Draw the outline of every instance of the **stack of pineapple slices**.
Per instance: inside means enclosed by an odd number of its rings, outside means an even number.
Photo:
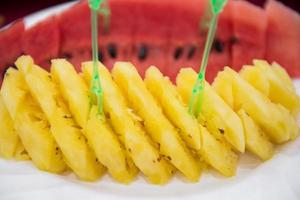
[[[83,63],[81,75],[77,74],[72,65],[64,59],[52,60],[51,74],[36,65],[30,56],[22,56],[15,62],[18,70],[11,68],[7,70],[1,90],[0,103],[0,155],[5,158],[30,159],[39,169],[55,173],[62,173],[70,168],[81,180],[92,181],[97,180],[107,170],[114,179],[125,184],[131,182],[140,170],[152,184],[165,184],[178,169],[189,181],[197,182],[202,171],[207,164],[225,176],[235,176],[238,160],[238,155],[246,149],[264,161],[270,159],[274,152],[274,144],[280,144],[296,138],[299,133],[296,117],[300,109],[300,101],[289,77],[283,69],[276,64],[270,65],[264,61],[256,60],[253,66],[245,66],[239,74],[228,68],[218,74],[212,86],[207,83],[204,90],[204,100],[201,115],[196,119],[189,114],[186,106],[189,100],[197,75],[191,68],[182,69],[178,75],[176,88],[156,67],[150,67],[146,72],[144,82],[132,64],[124,62],[116,63],[111,73],[99,62],[99,71],[104,94],[104,107],[105,119],[100,119],[97,115],[97,107],[89,104],[88,89],[92,74],[92,62]]]

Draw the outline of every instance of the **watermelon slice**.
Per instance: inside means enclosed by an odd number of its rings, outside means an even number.
[[[60,51],[61,55],[67,54],[72,56],[73,51],[77,51],[79,49],[91,49],[91,31],[90,16],[90,12],[87,1],[81,1],[60,14],[58,17],[59,26],[61,39],[61,47]]]
[[[206,37],[206,30],[200,29],[199,24],[204,14],[208,0],[122,0],[108,0],[111,12],[109,29],[103,29],[103,16],[99,17],[100,24],[99,29],[99,59],[110,69],[117,60],[134,62],[142,76],[149,65],[155,65],[173,80],[181,67],[191,67],[198,71],[200,64]],[[266,11],[245,1],[236,1],[230,0],[220,16],[216,36],[208,62],[207,78],[210,83],[215,76],[225,65],[232,66],[237,70],[244,64],[250,64],[254,58],[266,58],[271,62],[275,61],[284,66],[291,76],[300,76],[300,67],[296,59],[300,54],[299,36],[300,34],[299,15],[281,4],[271,0],[266,4]],[[26,53],[33,55],[38,63],[45,66],[49,66],[49,59],[56,56],[59,48],[58,57],[69,58],[79,71],[81,62],[91,59],[90,11],[87,0],[82,0],[50,20],[51,18],[27,30],[23,40],[23,48]],[[0,66],[10,65],[21,52],[20,39],[24,30],[23,21],[21,25],[17,23],[8,30],[0,32]],[[52,42],[46,42],[45,38],[50,38]],[[60,30],[58,35],[55,30]],[[282,48],[286,53],[282,54]],[[7,50],[8,46],[13,48]],[[45,34],[50,36],[40,36]]]
[[[224,66],[231,66],[231,53],[232,55],[231,49],[232,43],[231,43],[233,35],[232,14],[232,8],[233,10],[232,3],[233,1],[229,0],[227,4],[224,8],[222,13],[221,13],[219,17],[217,30],[214,42],[209,56],[207,72],[206,73],[206,78],[208,82],[212,83],[218,72],[223,69]]]
[[[198,71],[200,66],[205,43],[208,27],[199,27],[201,22],[203,26],[203,18],[208,5],[208,1],[187,0],[183,5],[182,1],[177,0],[172,3],[173,7],[172,14],[172,20],[170,42],[171,47],[168,55],[169,63],[168,70],[167,68],[166,72],[174,82],[177,74],[182,67],[191,67]],[[232,31],[230,12],[230,1],[219,18],[219,24],[216,36],[208,62],[207,76],[206,77],[209,82],[211,82],[221,67],[230,64],[230,42]]]
[[[269,1],[266,5],[266,11],[268,19],[267,36],[267,42],[266,59],[270,62],[275,61],[280,64],[286,68],[290,76],[295,77],[300,77],[300,64],[299,60],[300,54],[300,16],[299,14],[280,3],[275,1]]]
[[[58,24],[55,16],[46,19],[40,22],[34,26],[25,31],[23,35],[22,42],[22,48],[24,53],[32,56],[37,64],[43,65],[43,67],[49,69],[50,65],[49,61],[53,58],[57,58],[59,53],[60,39]]]
[[[88,1],[84,0],[72,6],[57,16],[59,25],[61,42],[60,47],[60,57],[68,59],[75,67],[77,71],[81,71],[81,63],[85,61],[91,60],[91,32],[90,11],[90,7],[89,9]],[[99,49],[99,57],[102,62],[103,60],[103,49]]]
[[[257,59],[265,57],[265,45],[267,22],[267,18],[266,14],[263,9],[252,4],[246,1],[233,1],[232,17],[234,34],[234,39],[232,47],[232,66],[235,70],[239,70],[245,64],[252,64],[253,57]]]
[[[182,67],[193,67],[196,71],[198,67],[199,67],[204,44],[204,39],[201,34],[200,29],[200,23],[203,16],[206,5],[206,1],[188,0],[183,3],[181,0],[175,0],[170,3],[170,7],[171,19],[170,32],[169,49],[167,57],[168,61],[168,66],[164,72],[164,73],[168,74],[171,80],[175,81],[176,76]]]
[[[130,61],[132,51],[133,37],[133,33],[135,29],[136,20],[134,14],[128,11],[135,11],[136,0],[129,0],[125,1],[115,0],[110,0],[109,3],[110,12],[111,12],[109,21],[109,25],[108,29],[105,28],[103,15],[99,15],[99,46],[101,46],[101,51],[100,55],[103,59],[104,64],[110,69],[112,68],[113,64],[117,61]]]
[[[7,68],[10,66],[14,66],[14,61],[15,63],[16,58],[22,54],[21,41],[22,36],[24,32],[24,24],[23,20],[19,20],[14,23],[8,28],[1,31],[0,32],[0,84],[2,83],[2,79],[5,73]]]
[[[135,8],[133,11],[133,15],[136,20],[133,36],[133,40],[132,57],[131,61],[137,66],[139,72],[143,76],[145,71],[150,65],[154,65],[160,68],[162,72],[166,67],[167,62],[166,55],[167,55],[171,15],[169,10],[170,2],[169,0],[151,0],[153,1],[145,0],[136,0],[135,4]]]

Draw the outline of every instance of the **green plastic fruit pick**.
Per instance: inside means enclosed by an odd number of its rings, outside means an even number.
[[[218,17],[219,14],[223,9],[227,2],[227,0],[211,0],[211,5],[212,17],[210,21],[210,24],[208,33],[205,46],[201,64],[200,70],[195,84],[192,90],[192,95],[189,102],[188,112],[192,115],[197,118],[201,110],[203,99],[203,92],[205,84],[205,74],[209,55],[212,45],[217,27]]]
[[[98,10],[103,0],[89,0],[89,4],[91,11],[91,19],[92,39],[92,49],[93,67],[93,71],[90,90],[90,109],[92,105],[97,105],[98,109],[98,115],[102,118],[104,117],[103,110],[103,90],[101,85],[100,76],[98,70]]]

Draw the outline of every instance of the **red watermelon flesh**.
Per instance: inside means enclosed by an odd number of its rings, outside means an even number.
[[[73,53],[69,55],[65,54],[65,58],[74,65],[75,68],[77,72],[80,72],[81,70],[81,63],[83,62],[90,61],[92,57],[91,53],[91,49],[78,49],[71,52]]]
[[[57,16],[59,25],[61,39],[60,48],[60,57],[68,59],[75,67],[77,71],[81,71],[81,63],[85,61],[91,60],[91,30],[90,13],[90,9],[88,5],[88,1],[84,0],[72,6]]]
[[[136,44],[133,49],[132,54],[132,56],[130,60],[136,67],[141,76],[144,77],[145,72],[147,68],[153,65],[157,67],[162,71],[165,70],[167,61],[166,60],[168,50],[168,46],[166,45],[153,45],[148,42],[149,43],[144,43]]]
[[[22,48],[24,53],[32,56],[37,64],[42,64],[40,63],[47,64],[44,68],[49,68],[49,60],[52,58],[57,58],[59,53],[60,37],[58,25],[55,15],[54,17],[50,17],[40,22],[34,26],[26,30],[23,35],[22,42]]]
[[[266,14],[264,10],[246,1],[232,1],[233,7],[232,12],[234,36],[234,41],[232,47],[232,67],[236,70],[240,70],[241,67],[246,64],[252,64],[253,58],[264,58],[265,54],[265,44],[267,23],[267,19]]]
[[[142,42],[146,40],[147,42],[153,39],[152,43],[159,44],[164,44],[168,42],[170,31],[171,14],[169,10],[170,5],[171,1],[167,0],[151,0],[153,1],[145,0],[136,0],[135,5],[135,10],[133,10],[133,14],[135,18],[136,22],[134,31],[133,36],[135,44],[136,43]]]
[[[87,1],[81,1],[60,14],[58,15],[58,19],[61,37],[61,54],[69,54],[73,51],[77,51],[77,49],[86,49],[91,48],[91,31],[90,16],[90,12]]]
[[[170,2],[170,9],[171,17],[170,34],[169,45],[170,47],[166,59],[168,60],[167,67],[164,73],[168,74],[171,80],[175,81],[177,75],[181,67],[192,67],[197,70],[201,58],[204,39],[201,37],[200,26],[201,19],[203,16],[204,10],[206,6],[206,1],[188,0],[183,3],[181,0],[175,0]]]
[[[167,60],[166,58],[167,54],[169,39],[169,33],[171,16],[169,11],[170,1],[166,0],[155,0],[151,1],[145,0],[138,0],[135,4],[135,8],[132,12],[136,20],[133,36],[132,54],[131,61],[138,66],[137,67],[142,76],[144,75],[144,71],[151,65],[156,65],[162,72],[166,68]]]
[[[171,12],[174,13],[171,34],[171,49],[168,56],[169,62],[168,70],[166,72],[174,81],[181,67],[191,67],[198,71],[201,63],[208,27],[204,27],[204,30],[199,27],[200,24],[207,8],[207,1],[202,1],[190,0],[186,2],[184,7],[186,10],[182,9],[179,5],[183,5],[178,0],[178,5],[174,4],[175,9]],[[232,34],[231,18],[230,5],[230,1],[223,11],[223,12],[220,16],[215,40],[209,58],[206,79],[211,82],[219,70],[226,65],[230,65],[230,42]],[[180,57],[177,59],[178,51],[182,52]],[[184,26],[184,30],[180,28]]]
[[[22,54],[21,41],[22,36],[24,32],[24,24],[23,20],[18,20],[20,21],[17,21],[8,28],[4,30],[0,31],[0,85],[2,81],[2,79],[6,70],[8,66],[14,66],[14,61],[15,63],[16,58]]]
[[[192,67],[198,71],[206,37],[204,32],[199,32],[199,17],[203,16],[206,0],[187,0],[183,2],[179,0],[109,0],[111,12],[110,25],[107,33],[103,29],[103,20],[100,16],[99,36],[100,56],[109,69],[116,60],[131,61],[136,64],[141,74],[151,65],[156,65],[166,74],[174,78],[181,67]],[[264,27],[266,17],[263,10],[243,1],[230,1],[219,18],[218,28],[215,41],[209,58],[207,74],[207,80],[212,81],[217,72],[227,65],[232,66],[237,70],[243,64],[250,63],[253,58],[265,57],[265,36]],[[267,5],[268,21],[268,48],[266,56],[270,62],[275,61],[288,68],[289,73],[294,76],[299,74],[299,66],[295,60],[299,52],[299,15],[278,3],[271,1]],[[81,62],[91,58],[90,11],[86,0],[84,0],[58,15],[58,20],[61,40],[59,57],[70,58],[79,70]],[[48,57],[39,62],[43,65],[49,65]],[[289,47],[289,53],[284,54],[279,50],[286,45],[285,52]],[[292,24],[293,28],[288,28]],[[28,49],[33,48],[28,45]]]
[[[229,0],[227,4],[220,15],[218,21],[218,25],[216,34],[212,48],[209,56],[207,69],[206,74],[206,80],[211,83],[214,79],[219,71],[223,69],[225,65],[226,66],[231,66],[231,44],[233,32],[232,19],[231,15],[232,11],[232,2],[234,1]]]
[[[136,22],[134,14],[129,11],[135,11],[136,0],[129,0],[125,1],[115,0],[110,0],[109,3],[110,13],[111,11],[109,22],[109,28],[105,30],[103,15],[100,15],[99,20],[99,46],[104,47],[101,50],[101,57],[103,57],[103,62],[110,70],[116,61],[130,61],[132,51],[133,37],[133,33],[135,29],[135,22]]]
[[[280,64],[286,68],[290,76],[295,77],[300,77],[300,64],[299,60],[300,56],[300,16],[299,14],[280,3],[275,1],[269,1],[266,5],[266,11],[268,19],[267,36],[267,42],[266,59],[270,62],[275,61]]]

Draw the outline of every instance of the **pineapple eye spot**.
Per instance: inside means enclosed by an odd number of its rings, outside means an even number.
[[[111,118],[109,113],[106,112],[105,115],[106,119],[110,119]]]
[[[24,150],[19,154],[23,155],[27,154],[26,150]]]
[[[218,129],[221,134],[224,134],[225,133],[224,129],[220,128]]]

